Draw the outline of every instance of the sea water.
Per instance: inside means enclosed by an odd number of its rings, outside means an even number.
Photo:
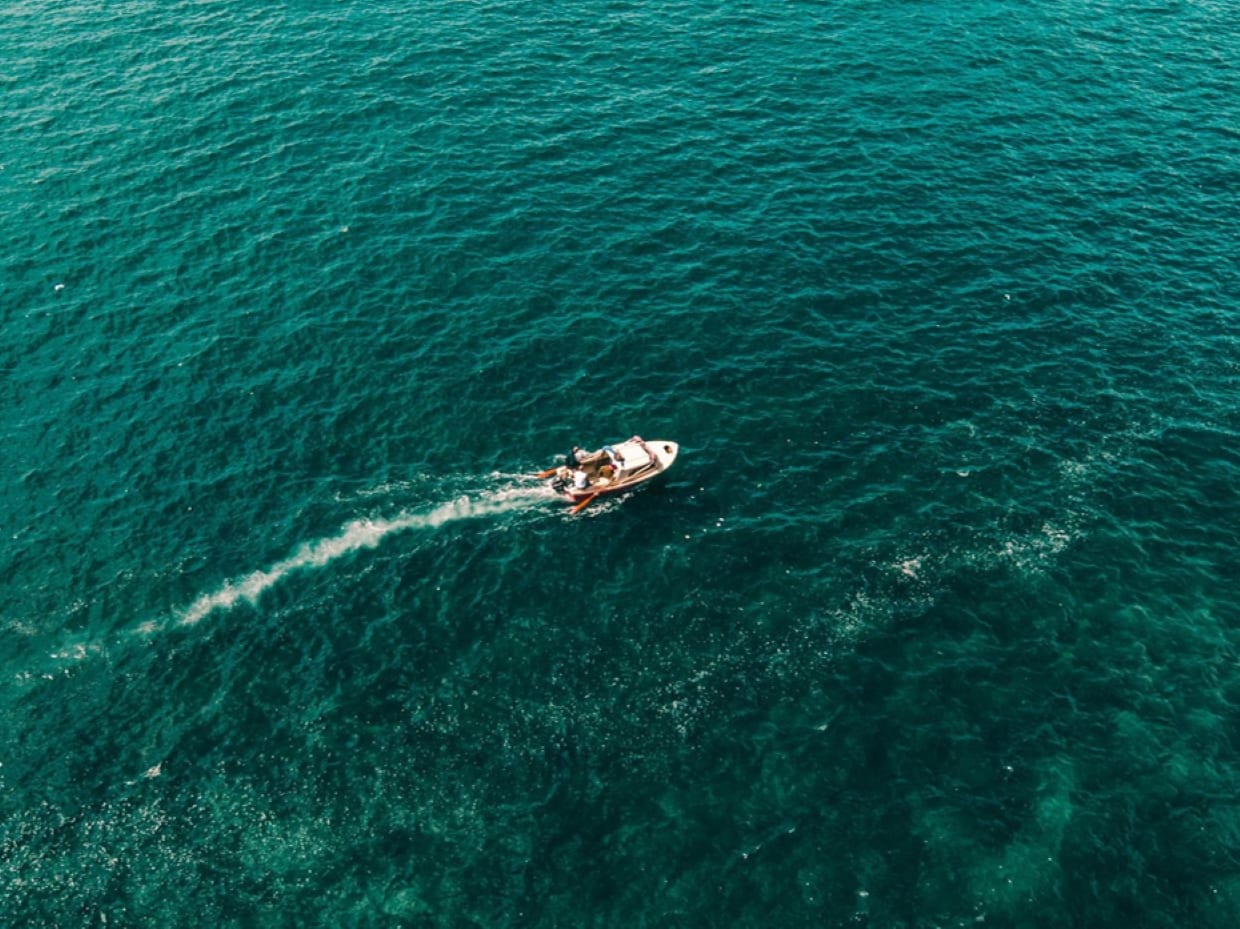
[[[1235,927],[1240,921],[1240,598],[1237,594],[1240,178],[1240,16],[1224,2],[664,2],[462,3],[14,0],[0,14],[0,315],[0,441],[0,923],[6,926],[512,926]],[[681,459],[660,484],[572,515],[532,476],[566,452],[634,435],[681,442]]]

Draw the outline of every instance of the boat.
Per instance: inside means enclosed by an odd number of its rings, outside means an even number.
[[[605,446],[594,452],[586,452],[575,447],[563,464],[540,473],[539,477],[550,477],[550,487],[574,505],[574,513],[582,509],[599,496],[618,493],[632,489],[660,475],[670,468],[678,456],[679,447],[676,442],[664,440],[646,441],[637,435],[625,441]]]

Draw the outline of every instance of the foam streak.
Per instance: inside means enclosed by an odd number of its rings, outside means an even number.
[[[238,580],[230,581],[217,590],[199,597],[182,613],[181,624],[195,624],[216,609],[230,609],[243,600],[252,604],[266,591],[290,573],[301,569],[322,567],[343,556],[363,549],[374,548],[387,536],[404,530],[435,527],[457,520],[497,514],[529,506],[546,495],[539,490],[502,492],[476,499],[461,497],[424,512],[405,512],[391,519],[359,519],[346,524],[338,535],[302,545],[294,554],[264,570],[256,571]]]

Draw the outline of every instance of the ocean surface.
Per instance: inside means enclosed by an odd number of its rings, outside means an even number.
[[[1240,926],[1240,16],[1234,3],[974,0],[777,2],[225,0],[11,0],[0,12],[0,919],[4,927],[1186,927]],[[681,442],[681,459],[661,483],[573,514],[534,477],[575,443],[593,447],[633,435]]]

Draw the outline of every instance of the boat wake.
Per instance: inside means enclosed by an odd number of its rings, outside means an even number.
[[[542,485],[535,487],[513,487],[473,496],[464,495],[427,510],[409,510],[387,519],[358,519],[345,524],[339,534],[301,545],[293,554],[269,567],[228,582],[218,589],[200,596],[181,613],[179,620],[182,625],[194,625],[215,610],[229,610],[242,600],[253,605],[262,594],[292,572],[304,569],[322,567],[343,556],[365,549],[375,548],[389,535],[408,530],[433,528],[455,521],[496,515],[529,508],[546,500],[552,492]]]

